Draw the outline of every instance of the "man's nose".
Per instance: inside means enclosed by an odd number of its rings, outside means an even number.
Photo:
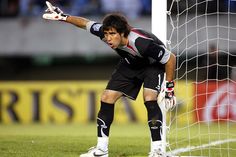
[[[107,41],[110,41],[111,40],[111,36],[109,34],[107,37]]]

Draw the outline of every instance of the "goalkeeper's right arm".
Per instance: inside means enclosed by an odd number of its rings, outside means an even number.
[[[86,29],[86,27],[87,23],[91,20],[85,19],[87,18],[72,16],[68,16],[66,20],[66,22],[70,23],[80,28]]]
[[[46,1],[46,3],[47,7],[48,7],[43,15],[43,18],[49,20],[64,21],[68,23],[70,23],[80,28],[86,29],[86,26],[89,21],[90,23],[90,20],[86,19],[87,18],[73,16],[67,15],[62,12],[64,11],[62,11],[57,7],[53,6],[50,2]]]

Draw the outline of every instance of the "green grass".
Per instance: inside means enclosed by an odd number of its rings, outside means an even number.
[[[96,145],[96,124],[78,124],[56,125],[41,125],[37,124],[31,125],[26,125],[12,124],[10,125],[0,125],[0,156],[3,157],[75,157],[86,151],[90,147]],[[146,124],[113,124],[111,130],[110,136],[109,155],[111,157],[142,156],[147,156],[149,149],[149,131]],[[214,134],[210,135],[193,136],[199,134],[199,126],[190,127],[190,134],[187,129],[185,130],[179,131],[179,134],[172,133],[170,138],[171,142],[171,146],[173,149],[188,146],[189,144],[187,139],[189,134],[191,138],[191,145],[197,146],[202,144],[209,143],[209,139],[212,141],[219,140],[219,135],[216,130]],[[183,155],[195,155],[218,156],[222,157],[225,156],[229,156],[233,157],[236,156],[236,142],[223,144],[209,147],[202,150],[196,150],[180,154]],[[232,126],[227,131],[227,127],[223,125],[220,130],[226,134],[220,134],[220,138],[235,138],[236,130],[236,126]],[[207,132],[210,130],[215,130],[220,128],[217,126],[211,126],[201,125],[201,132]],[[177,144],[174,143],[178,140],[182,140]]]

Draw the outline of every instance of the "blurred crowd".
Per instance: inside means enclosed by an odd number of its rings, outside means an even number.
[[[57,6],[66,13],[69,14],[77,16],[92,15],[103,15],[110,12],[120,12],[126,15],[127,17],[132,18],[138,18],[139,16],[146,15],[150,15],[151,13],[151,0],[47,0],[50,2],[54,5]],[[42,15],[42,14],[46,8],[45,4],[45,0],[0,0],[0,16],[1,18],[6,17],[17,17],[22,16],[27,17],[38,16]]]

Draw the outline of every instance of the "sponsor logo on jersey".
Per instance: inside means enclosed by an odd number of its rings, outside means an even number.
[[[163,51],[161,50],[158,55],[158,58],[162,56],[163,55]]]
[[[94,31],[99,31],[99,30],[102,25],[103,24],[94,24],[92,27]]]

